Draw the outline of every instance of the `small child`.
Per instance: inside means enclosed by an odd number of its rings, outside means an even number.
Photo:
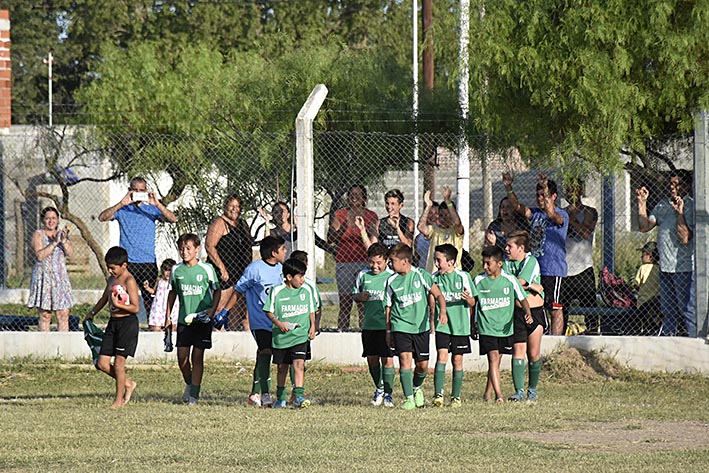
[[[659,254],[656,242],[652,241],[645,244],[642,248],[642,263],[637,272],[634,282],[637,289],[637,294],[636,313],[630,328],[630,334],[639,335],[658,335],[662,322],[662,316],[660,312],[659,291]]]
[[[274,287],[270,290],[263,310],[273,325],[272,332],[272,341],[273,363],[278,366],[277,379],[277,401],[273,404],[274,408],[286,408],[285,384],[290,365],[294,367],[295,383],[294,391],[295,397],[293,408],[306,408],[310,406],[310,400],[304,397],[304,380],[305,362],[308,352],[309,340],[313,340],[315,336],[315,303],[313,295],[310,289],[304,286],[306,265],[298,260],[292,258],[283,262],[284,283]]]
[[[525,294],[517,279],[502,270],[503,262],[503,250],[496,246],[487,246],[482,251],[484,273],[479,275],[473,280],[479,295],[476,307],[476,317],[479,335],[480,355],[487,355],[488,363],[488,378],[492,383],[497,403],[505,402],[501,390],[500,371],[500,364],[502,355],[512,353],[514,328],[514,305],[520,303],[525,312],[525,320],[533,320]],[[491,393],[486,390],[484,400],[489,402]]]
[[[138,383],[126,377],[125,365],[127,356],[134,356],[137,346],[139,327],[137,315],[139,308],[138,284],[127,268],[128,260],[127,250],[120,247],[112,247],[106,253],[105,260],[110,276],[107,281],[106,287],[101,297],[86,317],[90,321],[108,302],[110,313],[110,318],[104,334],[103,340],[96,365],[98,369],[115,379],[116,388],[114,401],[111,407],[115,408],[125,406],[129,401]],[[115,359],[111,365],[111,357]]]
[[[402,409],[409,410],[424,406],[425,400],[422,385],[428,370],[430,332],[434,330],[433,318],[428,309],[428,296],[429,292],[436,300],[440,308],[439,319],[442,324],[447,324],[446,301],[431,275],[427,271],[411,266],[412,254],[411,247],[400,242],[389,251],[392,268],[395,273],[387,281],[385,297],[386,315],[386,339],[389,346],[394,348],[399,358],[401,384],[405,398]],[[415,360],[415,370],[412,372],[412,364]]]
[[[369,247],[367,251],[369,268],[363,270],[358,273],[353,291],[353,299],[363,304],[364,308],[364,316],[361,336],[363,348],[362,356],[366,357],[370,374],[375,385],[375,392],[370,404],[374,406],[394,407],[392,395],[395,372],[392,349],[386,342],[386,311],[383,303],[387,280],[394,274],[387,267],[387,248],[383,243],[377,242]]]
[[[163,261],[160,267],[160,277],[156,279],[152,288],[148,281],[144,281],[144,289],[149,293],[153,295],[153,301],[151,307],[148,323],[150,331],[162,331],[166,323],[167,303],[169,291],[169,280],[172,269],[175,265],[176,261],[168,258]],[[175,304],[172,308],[171,313],[171,321],[173,326],[177,326],[177,319],[179,311],[179,301],[176,300]]]
[[[218,306],[221,293],[217,276],[213,266],[198,260],[201,244],[198,235],[188,233],[180,236],[176,243],[183,262],[174,266],[170,276],[170,291],[168,296],[165,329],[172,329],[171,311],[176,299],[180,301],[177,329],[177,352],[178,364],[183,376],[185,386],[181,400],[189,405],[197,405],[199,399],[204,367],[204,350],[212,348],[212,321],[216,307]]]
[[[433,276],[434,282],[440,289],[446,302],[447,323],[441,323],[440,308],[436,305],[435,309],[437,321],[435,336],[437,352],[437,357],[434,374],[434,392],[433,406],[438,407],[443,406],[443,396],[446,366],[450,352],[452,356],[453,374],[451,396],[451,407],[460,407],[463,378],[463,355],[471,352],[470,339],[473,314],[472,309],[475,303],[475,298],[478,294],[469,274],[455,267],[458,251],[452,244],[444,244],[434,247],[434,262],[438,270]]]

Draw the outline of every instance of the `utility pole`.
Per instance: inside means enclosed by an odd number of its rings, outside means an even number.
[[[53,124],[52,91],[53,87],[52,67],[54,59],[52,52],[52,50],[49,50],[47,58],[45,58],[43,62],[48,65],[48,88],[49,110],[49,127],[52,128]]]
[[[425,90],[429,95],[433,92],[434,84],[434,64],[432,18],[433,0],[423,0],[422,5],[422,21],[424,41],[423,60],[423,70]],[[424,146],[425,159],[424,160],[425,165],[424,172],[424,190],[431,190],[432,199],[435,194],[435,186],[436,144]]]

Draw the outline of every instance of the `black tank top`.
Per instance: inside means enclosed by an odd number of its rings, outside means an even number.
[[[389,217],[385,217],[379,220],[379,233],[378,240],[390,249],[401,241],[397,231],[388,221]],[[408,223],[410,219],[400,214],[399,226],[402,233],[407,234],[408,232]]]
[[[231,225],[226,219],[223,219],[229,232],[222,236],[215,248],[218,254],[225,266],[229,274],[229,281],[219,281],[233,286],[243,273],[245,269],[252,260],[252,240],[248,228],[243,220],[238,220],[235,226]],[[219,271],[217,268],[217,273],[219,276]],[[207,260],[211,263],[213,261]]]

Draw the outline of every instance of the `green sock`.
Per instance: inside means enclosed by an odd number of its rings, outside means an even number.
[[[383,370],[383,384],[384,392],[388,394],[393,394],[393,388],[395,376],[395,367],[388,368],[384,367]]]
[[[426,372],[420,373],[414,371],[413,378],[413,387],[415,388],[419,388],[423,383],[424,379],[425,379],[427,374]]]
[[[525,360],[524,358],[513,358],[512,361],[512,367],[511,365],[514,388],[516,392],[522,391],[524,390]]]
[[[369,371],[370,375],[372,378],[377,389],[381,389],[383,386],[382,376],[382,372],[381,368],[379,364],[378,363],[375,367],[369,366]]]
[[[529,383],[528,385],[529,389],[536,389],[539,382],[541,371],[541,367],[542,363],[540,359],[533,362],[531,360],[529,363]]]
[[[294,394],[296,399],[304,397],[304,387],[295,387],[293,390]]]
[[[199,399],[201,385],[194,385],[194,384],[190,386],[190,396],[196,399]]]
[[[454,370],[453,372],[452,389],[451,396],[458,398],[461,396],[462,387],[464,374],[464,370]]]
[[[401,369],[400,372],[400,378],[402,386],[404,397],[409,398],[407,397],[413,396],[413,370],[409,369],[405,370]]]
[[[289,375],[291,383],[292,386],[295,387],[295,370],[293,365],[290,365],[289,370]]]
[[[258,354],[258,373],[260,386],[262,395],[270,392],[270,371],[271,354]]]
[[[286,391],[285,386],[277,386],[276,396],[279,401],[286,401]]]
[[[446,363],[436,363],[435,367],[434,376],[434,391],[436,395],[442,395],[444,390]]]
[[[254,367],[253,374],[253,380],[251,394],[254,394],[259,393],[260,395],[260,386],[258,374],[258,358],[257,360]]]

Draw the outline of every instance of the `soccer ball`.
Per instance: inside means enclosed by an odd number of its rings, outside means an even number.
[[[115,295],[119,303],[126,305],[130,303],[129,300],[129,296],[124,287],[120,285],[114,285],[112,288],[112,294]]]

